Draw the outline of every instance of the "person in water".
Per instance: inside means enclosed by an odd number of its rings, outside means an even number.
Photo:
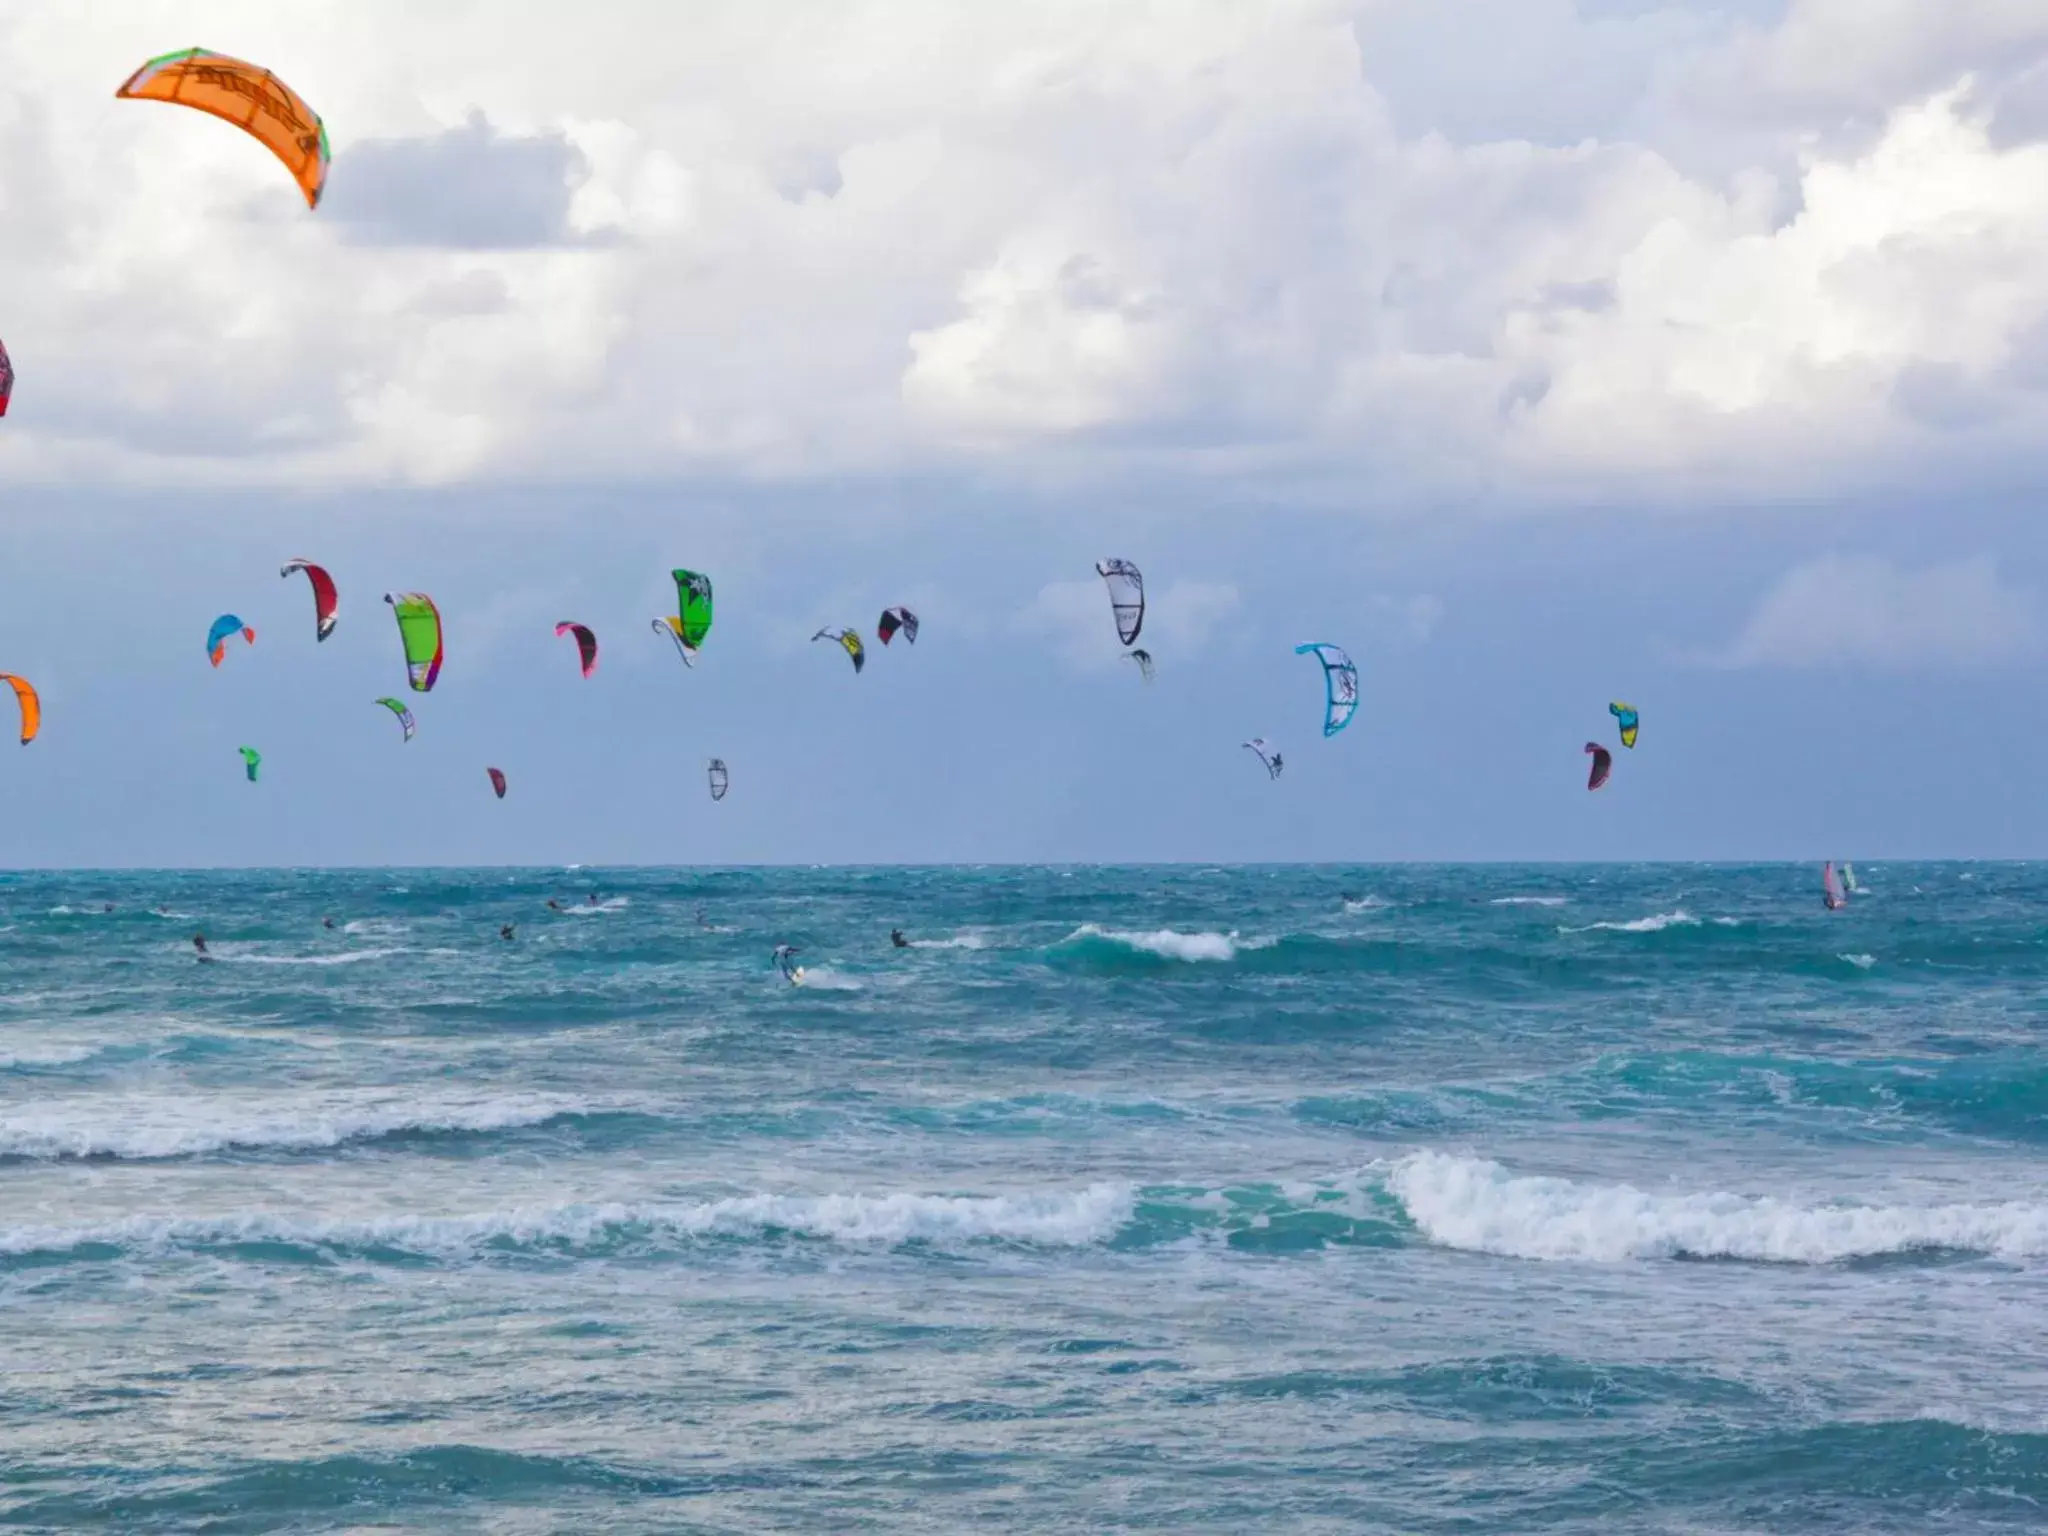
[[[334,930],[336,926],[332,917],[325,917],[323,920],[323,928],[329,930]]]
[[[194,933],[193,944],[197,953],[200,958],[210,958],[206,942],[203,933]]]
[[[514,925],[508,923],[501,926],[500,933],[501,940],[512,941],[515,936],[515,930]]]
[[[892,929],[891,938],[893,947],[900,949],[909,947],[909,943],[905,938],[900,928]]]
[[[597,893],[593,891],[587,897],[587,904],[592,907],[599,906],[599,898]]]
[[[559,912],[563,910],[560,903],[557,899],[550,898],[546,904],[549,910],[555,911]]]

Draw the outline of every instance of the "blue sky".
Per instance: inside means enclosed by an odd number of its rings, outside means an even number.
[[[2024,4],[1890,5],[1472,4],[1455,27],[1429,5],[839,7],[609,7],[590,21],[590,59],[558,57],[541,7],[476,12],[221,3],[179,10],[116,2],[86,37],[48,8],[0,4],[0,42],[39,61],[0,88],[0,200],[33,232],[0,252],[0,328],[22,377],[0,443],[8,538],[0,662],[43,690],[45,735],[7,760],[10,865],[1928,856],[2048,855],[2040,782],[2048,394],[2048,18]],[[106,98],[133,63],[189,36],[272,63],[325,112],[337,151],[328,204],[308,215],[280,171],[223,125]],[[385,590],[429,590],[447,615],[449,662],[410,746],[371,701],[404,685]],[[695,672],[648,630],[679,563],[715,576],[720,617]],[[1094,561],[1114,553],[1146,570],[1155,685],[1121,661]],[[916,649],[872,647],[865,676],[809,635],[898,601],[925,619]],[[1358,722],[1323,742],[1310,639],[1346,644],[1364,676]],[[1585,740],[1611,740],[1610,697],[1641,706],[1644,738],[1600,796],[1583,792]],[[318,647],[295,555],[327,563],[344,592],[338,633]],[[209,669],[201,640],[222,610],[254,623],[259,643]],[[589,622],[604,646],[596,677],[580,679],[557,619]],[[1257,733],[1287,753],[1276,784],[1238,744]],[[703,765],[728,760],[733,793],[713,806]],[[244,741],[266,754],[261,784],[240,777]]]

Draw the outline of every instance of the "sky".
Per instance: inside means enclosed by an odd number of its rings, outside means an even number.
[[[0,0],[0,332],[19,377],[0,435],[0,664],[42,691],[43,735],[0,763],[0,866],[2048,857],[2048,529],[2048,9],[2035,0],[1058,0],[1014,8],[929,0],[618,0],[570,9],[518,0],[96,0],[93,10]],[[200,114],[112,95],[142,59],[194,43],[267,64],[323,114],[335,156],[317,211],[253,139]],[[427,590],[446,615],[447,665],[431,696],[408,695],[386,590]],[[680,564],[713,576],[719,617],[695,670],[652,632]],[[1121,653],[1095,562],[1116,555],[1145,571],[1150,686]],[[1327,741],[1309,640],[1345,645],[1362,674],[1357,721]],[[1585,792],[1586,741],[1615,742],[1610,699],[1638,705],[1643,733],[1599,795]],[[320,560],[343,591],[337,632],[319,645],[304,580],[276,575],[289,557]],[[252,623],[258,643],[206,666],[205,628],[222,611]],[[871,643],[883,605],[920,613],[916,647]],[[871,636],[865,673],[810,635],[828,624]],[[598,632],[598,671],[582,679],[561,619]],[[374,699],[398,692],[421,722],[410,745]],[[1239,743],[1257,734],[1286,755],[1278,782]],[[709,757],[731,765],[731,794],[709,801]]]

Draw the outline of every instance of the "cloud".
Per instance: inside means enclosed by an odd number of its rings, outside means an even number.
[[[572,238],[569,216],[575,186],[589,173],[586,157],[558,130],[523,137],[500,134],[481,112],[473,112],[462,126],[425,138],[364,140],[338,154],[329,174],[332,191],[323,204],[327,218],[342,228],[348,238],[366,243],[465,250],[517,250],[567,243]]]
[[[2033,596],[2003,585],[1989,556],[1960,560],[1917,571],[1901,570],[1870,556],[1831,556],[1794,568],[1762,599],[1721,659],[1728,666],[1809,669],[1862,665],[1896,671],[1989,666],[2027,656],[2037,650],[2042,633]]]
[[[143,0],[103,0],[104,26],[84,33],[47,7],[0,13],[11,69],[0,89],[0,292],[20,382],[0,473],[7,481],[331,485],[605,480],[793,480],[958,472],[1016,479],[1174,475],[1375,505],[1823,493],[1950,463],[2048,465],[2048,401],[2033,356],[2048,315],[2048,143],[2039,132],[2048,20],[2025,0],[1790,0],[1782,5],[1475,0],[1455,50],[1427,1],[994,6],[617,1],[579,16],[575,49],[539,0],[423,7],[365,0],[341,19],[309,0],[199,6],[323,110],[337,149],[325,207],[308,215],[265,155],[223,123],[153,107],[107,107],[108,36],[131,35],[155,9]]]
[[[1127,664],[1125,649],[1119,644],[1105,586],[1098,580],[1049,583],[1013,620],[1012,629],[1046,644],[1069,665],[1081,670],[1104,670]],[[1146,612],[1137,646],[1177,660],[1192,659],[1208,647],[1220,630],[1244,608],[1235,584],[1178,579],[1162,587],[1148,589]]]

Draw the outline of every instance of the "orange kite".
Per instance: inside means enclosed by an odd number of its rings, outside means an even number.
[[[318,207],[331,158],[323,123],[304,100],[269,71],[226,55],[196,48],[160,56],[145,63],[118,89],[116,97],[167,102],[190,107],[233,123],[263,143],[293,173],[310,207]]]

